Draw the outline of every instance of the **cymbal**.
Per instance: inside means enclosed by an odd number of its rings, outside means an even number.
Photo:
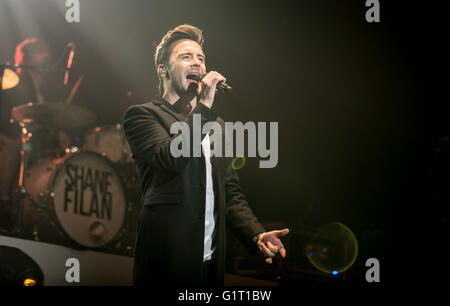
[[[13,71],[9,69],[5,68],[4,71],[2,82],[2,89],[5,90],[10,89],[14,87],[19,83],[20,79],[18,75]]]
[[[13,108],[11,113],[14,120],[25,123],[39,123],[61,129],[72,129],[88,127],[95,124],[97,120],[96,114],[83,106],[61,103],[27,103]]]

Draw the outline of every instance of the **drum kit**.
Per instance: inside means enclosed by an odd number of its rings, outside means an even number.
[[[98,118],[95,113],[84,107],[65,103],[27,103],[13,108],[11,112],[11,121],[19,126],[21,131],[18,150],[19,164],[16,182],[17,188],[12,188],[8,212],[13,223],[10,231],[13,235],[45,242],[61,244],[78,249],[93,249],[106,252],[131,255],[134,241],[135,223],[138,215],[140,190],[138,184],[137,175],[123,131],[120,124],[94,127]],[[5,68],[2,79],[2,90],[9,89],[17,85],[20,77],[11,70]],[[83,141],[75,142],[67,135],[73,131],[86,131],[82,137],[76,136]],[[0,154],[0,159],[5,158],[5,154]]]

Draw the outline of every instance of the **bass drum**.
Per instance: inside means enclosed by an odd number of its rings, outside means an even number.
[[[95,152],[107,158],[111,161],[117,163],[132,163],[132,160],[130,152],[124,133],[120,124],[109,125],[98,127],[89,132],[85,138],[83,149],[89,151]]]
[[[122,182],[119,176],[109,161],[94,152],[78,152],[69,154],[63,157],[54,159],[48,159],[33,167],[28,171],[25,180],[25,188],[31,198],[24,203],[22,221],[25,228],[34,228],[35,234],[39,234],[39,230],[43,228],[43,233],[48,231],[48,223],[54,224],[54,230],[64,234],[81,247],[96,248],[104,247],[113,240],[122,229],[127,211],[127,201]],[[41,215],[47,216],[45,221],[39,220]]]
[[[2,210],[1,204],[7,201],[9,202],[12,194],[15,188],[17,188],[17,182],[19,174],[20,153],[20,142],[9,138],[0,133],[0,199],[0,213]],[[0,228],[2,225],[0,223]]]

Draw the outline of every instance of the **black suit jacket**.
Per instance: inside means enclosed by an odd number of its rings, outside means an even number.
[[[186,122],[189,126],[192,135],[193,127],[193,114],[200,114],[202,124],[214,120],[224,128],[224,121],[200,102],[187,117],[163,99],[156,97],[153,101],[145,104],[132,106],[126,111],[124,119],[124,130],[141,182],[143,207],[139,222],[134,261],[134,284],[149,283],[167,285],[199,286],[200,282],[203,259],[205,216],[205,202],[206,170],[204,157],[173,157],[170,151],[170,144],[177,135],[170,135],[170,127],[175,122]],[[217,276],[216,285],[223,285],[223,277],[225,269],[225,259],[226,223],[245,245],[255,246],[252,240],[255,235],[265,231],[251,210],[240,187],[238,175],[231,165],[232,159],[212,156],[211,160],[214,192],[216,221],[212,244],[216,247],[214,256],[218,263],[215,272]]]

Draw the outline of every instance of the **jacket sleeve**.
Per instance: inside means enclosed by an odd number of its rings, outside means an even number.
[[[124,124],[123,124],[125,135],[133,157],[150,164],[156,168],[160,168],[174,172],[180,171],[191,157],[173,157],[170,151],[171,142],[179,135],[171,135],[160,122],[157,115],[153,109],[147,108],[141,105],[134,105],[127,109],[124,116]],[[193,114],[200,114],[202,123],[213,119],[214,113],[208,108],[199,102],[190,115],[186,118],[186,122],[191,130],[189,131],[193,131]],[[192,152],[193,150],[192,132],[190,134],[191,148],[191,152],[190,156],[193,156]]]
[[[227,170],[225,176],[226,213],[227,223],[235,235],[248,247],[254,245],[253,239],[256,235],[266,231],[254,214],[247,201],[245,196],[241,190],[239,178],[237,172],[232,167],[232,158],[227,163]]]

